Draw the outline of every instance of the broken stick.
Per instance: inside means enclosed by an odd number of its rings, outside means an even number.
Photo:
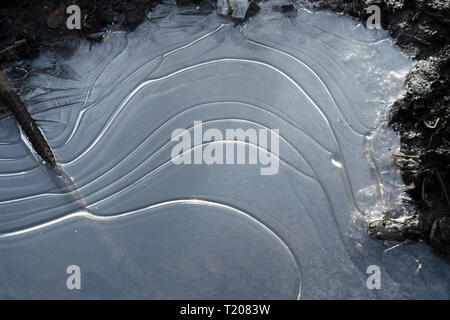
[[[22,40],[17,41],[12,45],[0,51],[0,55],[17,47],[25,43],[26,43],[26,39],[22,39]]]
[[[49,146],[42,133],[29,113],[25,105],[15,92],[12,86],[0,69],[0,99],[2,99],[10,109],[37,153],[45,162],[53,167],[56,167],[56,161],[52,151]]]

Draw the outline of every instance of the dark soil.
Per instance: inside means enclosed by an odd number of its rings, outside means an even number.
[[[446,45],[436,54],[421,62],[417,66],[408,76],[406,82],[406,95],[394,103],[391,110],[391,122],[393,126],[401,135],[401,150],[403,155],[413,156],[398,158],[398,164],[402,171],[402,175],[408,192],[417,205],[418,218],[422,228],[422,239],[438,252],[450,253],[450,158],[450,45]]]
[[[65,40],[85,38],[95,42],[103,39],[103,32],[107,26],[114,25],[133,30],[146,18],[146,14],[163,0],[68,0],[64,1],[52,0],[16,0],[0,2],[0,51],[22,39],[26,39],[27,43],[0,55],[0,64],[7,62],[36,58],[41,51],[53,50]],[[66,8],[74,3],[81,8],[81,30],[69,30],[66,25],[66,21],[69,16],[66,12]]]
[[[449,75],[450,71],[450,0],[313,0],[316,7],[345,13],[366,22],[368,15],[365,9],[374,3],[381,8],[381,20],[383,28],[387,29],[396,40],[396,44],[410,56],[421,61],[406,79],[406,94],[393,104],[390,120],[392,125],[401,135],[401,154],[396,157],[408,192],[417,209],[414,217],[403,223],[388,219],[371,223],[368,232],[378,239],[401,241],[409,239],[426,241],[435,252],[450,254],[450,117]],[[112,26],[133,30],[145,19],[148,12],[163,0],[85,0],[67,1],[45,0],[16,0],[15,2],[0,2],[0,51],[24,38],[27,43],[0,55],[0,66],[38,57],[39,53],[48,50],[56,51],[67,40],[84,38],[94,42],[102,41],[105,28]],[[65,13],[65,8],[73,3],[81,7],[82,30],[69,30],[64,23],[69,15]],[[295,13],[295,7],[287,0],[285,5],[273,9],[289,14]],[[178,0],[180,6],[194,2],[198,4],[205,2],[212,4],[214,0]],[[257,13],[259,9],[257,1],[253,0],[246,18]],[[20,89],[20,83],[13,83]]]

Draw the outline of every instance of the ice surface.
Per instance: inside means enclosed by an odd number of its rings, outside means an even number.
[[[293,19],[271,10],[274,1],[266,2],[260,13],[241,26],[215,13],[200,15],[169,5],[159,6],[149,20],[132,33],[112,32],[104,43],[92,45],[82,41],[73,54],[64,59],[53,53],[42,54],[33,64],[34,71],[27,78],[30,91],[24,98],[45,134],[62,168],[71,176],[83,203],[68,189],[62,189],[57,177],[37,160],[22,141],[12,118],[0,119],[0,298],[291,298],[449,298],[449,267],[421,243],[382,244],[367,237],[367,221],[396,205],[402,195],[402,186],[391,156],[398,146],[398,137],[383,124],[388,103],[401,92],[403,80],[413,63],[394,48],[386,32],[366,29],[355,20],[330,13],[303,10]],[[195,120],[203,120],[203,129],[266,128],[280,130],[279,173],[272,176],[260,176],[260,165],[176,165],[171,162],[171,133],[178,128],[193,130]],[[66,289],[68,265],[79,265],[82,273],[82,291]],[[381,267],[381,290],[369,290],[366,285],[368,265]]]

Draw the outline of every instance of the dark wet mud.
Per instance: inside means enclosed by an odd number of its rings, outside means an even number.
[[[144,0],[134,1],[112,0],[89,0],[69,1],[47,0],[18,0],[16,1],[1,1],[0,6],[0,50],[4,49],[22,39],[27,40],[26,44],[0,55],[0,63],[36,58],[40,52],[47,50],[55,50],[64,46],[64,40],[85,38],[94,42],[102,40],[106,26],[115,26],[127,29],[133,30],[146,19],[146,17],[156,5],[162,2],[161,0]],[[81,8],[81,30],[69,30],[66,26],[66,20],[70,15],[66,13],[66,8],[74,3]]]
[[[404,98],[398,100],[392,105],[391,122],[395,129],[401,133],[402,153],[409,157],[397,157],[408,192],[417,205],[418,219],[422,225],[421,238],[438,252],[450,253],[450,204],[449,197],[450,165],[450,120],[449,78],[450,66],[450,47],[447,45],[437,54],[423,61],[411,72],[406,81],[406,93]]]

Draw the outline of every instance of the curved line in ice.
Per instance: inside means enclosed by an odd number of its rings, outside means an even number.
[[[53,220],[24,229],[0,234],[0,239],[12,238],[25,235],[29,233],[45,229],[53,225],[59,224],[65,221],[79,217],[102,222],[112,221],[140,214],[146,211],[172,205],[181,205],[186,204],[206,206],[210,206],[225,209],[239,215],[244,217],[257,225],[274,237],[284,248],[287,251],[295,265],[298,279],[298,287],[296,299],[301,299],[301,274],[300,263],[294,252],[280,235],[279,235],[265,224],[249,213],[232,206],[222,203],[207,200],[195,199],[177,199],[156,203],[143,208],[131,211],[108,216],[103,216],[97,215],[85,210],[75,212]]]

